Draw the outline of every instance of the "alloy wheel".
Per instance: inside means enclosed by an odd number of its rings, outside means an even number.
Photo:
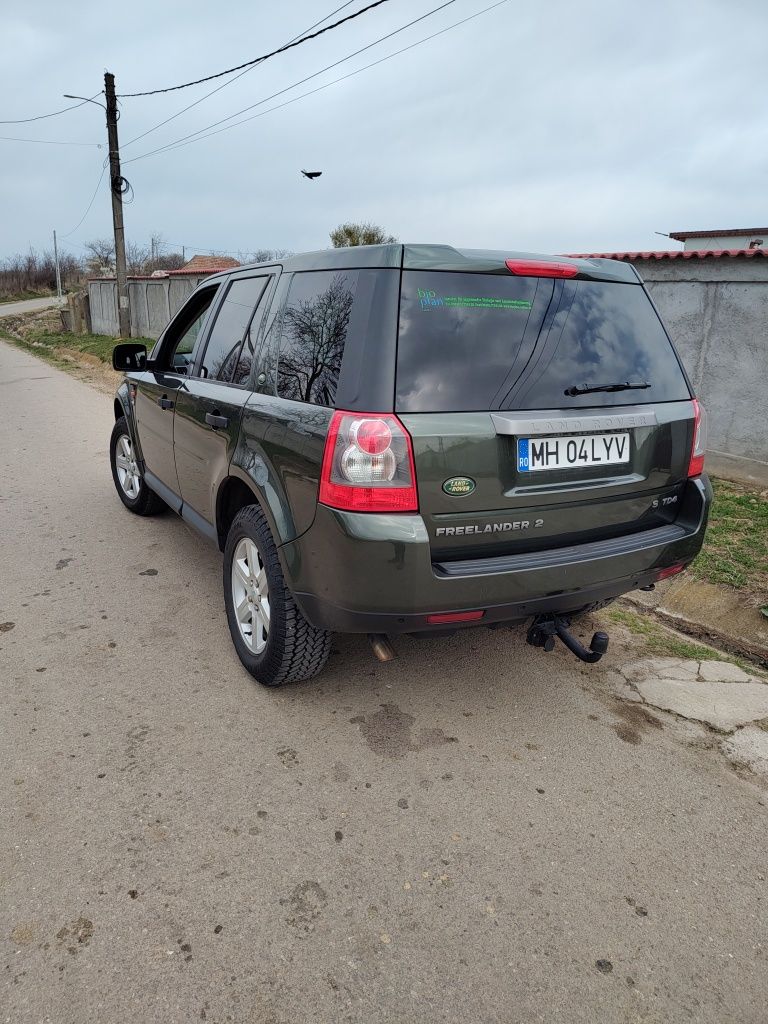
[[[231,568],[232,594],[235,614],[241,637],[250,651],[255,654],[260,654],[266,646],[270,622],[269,591],[265,567],[256,545],[250,538],[244,537],[239,542],[235,550]]]
[[[123,491],[129,499],[134,500],[138,497],[141,484],[141,476],[135,458],[131,441],[127,435],[121,435],[118,439],[115,451],[115,458],[118,480]]]

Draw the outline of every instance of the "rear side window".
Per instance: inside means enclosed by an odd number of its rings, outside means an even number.
[[[607,406],[688,399],[689,391],[672,346],[644,290],[639,285],[506,276],[407,271],[403,275],[397,369],[396,408],[402,412],[510,409],[552,409]],[[571,387],[594,386],[630,381],[650,383],[648,389],[566,396],[565,391]]]
[[[331,271],[296,273],[292,279],[282,320],[278,369],[277,394],[283,398],[326,406],[334,405],[358,278],[357,270]]]
[[[245,335],[257,305],[269,280],[268,275],[250,278],[237,279],[232,282],[217,313],[208,341],[202,363],[201,376],[225,382],[232,382],[233,375],[239,367],[240,354]]]

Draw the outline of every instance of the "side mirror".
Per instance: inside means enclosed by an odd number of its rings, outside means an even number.
[[[112,353],[112,365],[115,370],[122,371],[137,371],[145,369],[147,364],[147,350],[145,345],[134,343],[123,343],[115,346]]]

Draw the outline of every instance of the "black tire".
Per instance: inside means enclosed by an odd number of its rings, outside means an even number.
[[[262,685],[274,687],[311,678],[322,670],[330,653],[331,633],[314,627],[304,618],[285,582],[271,530],[259,505],[251,505],[242,509],[234,520],[228,534],[224,552],[223,575],[225,604],[230,631],[237,654],[247,671]],[[245,537],[255,544],[266,574],[270,610],[269,623],[264,650],[257,654],[250,650],[242,636],[234,605],[232,578],[232,565],[236,549]]]
[[[113,429],[110,441],[110,461],[113,479],[118,495],[125,506],[134,513],[143,516],[149,516],[157,514],[165,510],[167,506],[163,500],[148,487],[142,476],[140,476],[137,494],[133,497],[127,493],[119,479],[116,459],[117,455],[117,447],[121,438],[126,437],[132,449],[132,440],[129,427],[125,416],[117,420]]]

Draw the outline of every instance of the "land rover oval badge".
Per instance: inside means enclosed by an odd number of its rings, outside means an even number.
[[[475,481],[468,477],[462,476],[458,476],[447,479],[443,484],[442,488],[445,493],[454,496],[463,496],[471,494],[475,489],[476,485]]]

